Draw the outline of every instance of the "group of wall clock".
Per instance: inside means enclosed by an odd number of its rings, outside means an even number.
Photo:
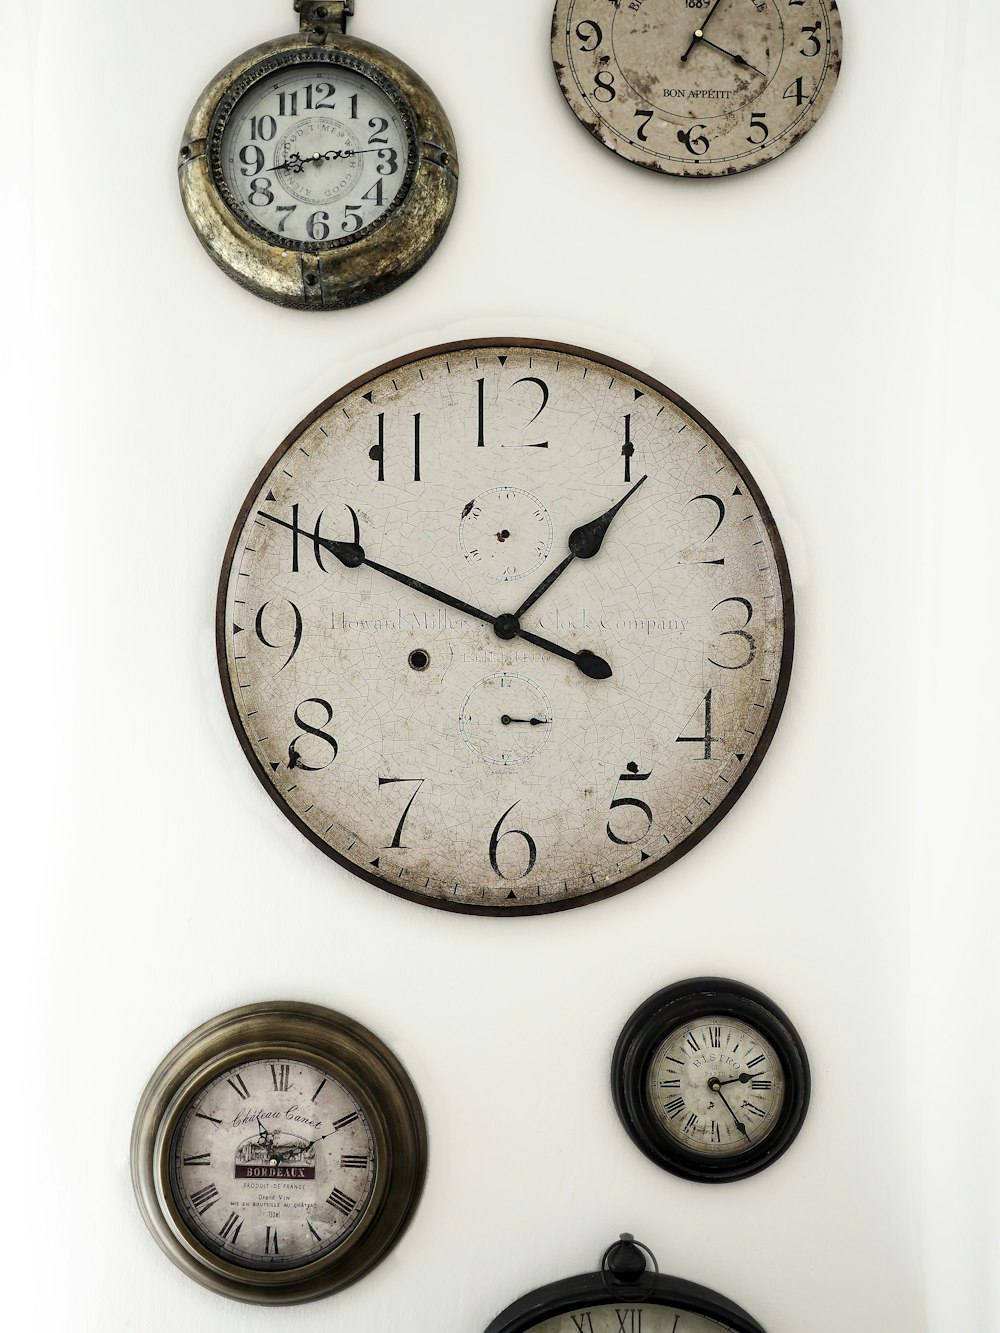
[[[641,371],[580,347],[509,337],[436,346],[386,364],[335,392],[287,436],[250,487],[226,548],[217,602],[217,658],[230,720],[256,775],[284,815],[325,854],[371,884],[428,906],[489,916],[571,909],[632,887],[683,856],[730,810],[759,766],[781,716],[794,654],[794,600],[782,543],[762,492],[735,451],[701,413]],[[181,1040],[152,1076],[134,1120],[131,1169],[142,1214],[163,1250],[190,1276],[226,1296],[265,1304],[312,1300],[358,1279],[389,1251],[416,1210],[426,1167],[426,1130],[417,1092],[393,1052],[354,1019],[313,1005],[275,1001],[217,1016]],[[295,0],[301,31],[250,50],[226,66],[199,98],[185,130],[179,161],[182,200],[201,243],[228,275],[260,297],[308,311],[346,307],[390,292],[432,255],[455,209],[459,162],[448,118],[426,83],[394,55],[345,33],[354,0]],[[827,104],[840,69],[841,27],[834,0],[556,0],[552,55],[564,98],[591,134],[626,160],[677,177],[729,175],[767,162],[801,139]],[[611,1061],[611,1091],[624,1130],[654,1164],[688,1180],[721,1184],[768,1167],[792,1144],[809,1107],[809,1061],[791,1021],[757,989],[722,978],[671,982],[627,1019]],[[623,1234],[592,1272],[530,1293],[494,1319],[486,1333],[764,1333],[752,1318],[719,1294],[658,1272],[652,1251]]]

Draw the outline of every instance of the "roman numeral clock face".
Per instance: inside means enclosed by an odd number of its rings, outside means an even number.
[[[366,879],[423,903],[460,910],[511,914],[569,907],[627,887],[681,855],[707,833],[743,790],[770,741],[784,700],[792,656],[792,599],[782,546],[763,498],[741,461],[707,421],[668,390],[628,367],[577,349],[507,341],[431,349],[377,371],[332,397],[291,434],[258,478],[237,519],[223,570],[217,623],[220,670],[231,717],[256,773],[285,814],[321,849]]]

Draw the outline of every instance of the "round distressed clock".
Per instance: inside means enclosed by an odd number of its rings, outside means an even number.
[[[708,1183],[743,1179],[771,1165],[791,1144],[803,1124],[810,1098],[809,1065],[801,1039],[785,1014],[767,996],[744,984],[716,978],[702,978],[675,983],[646,1000],[628,1020],[617,1043],[612,1064],[612,1092],[620,1119],[635,1144],[656,1164],[684,1178]]]
[[[207,1287],[238,1300],[270,1304],[296,1303],[323,1297],[355,1280],[380,1261],[398,1239],[418,1202],[426,1164],[426,1132],[418,1097],[401,1063],[376,1036],[350,1018],[313,1005],[283,1002],[252,1005],[223,1014],[192,1032],[169,1053],[151,1078],[136,1113],[131,1150],[132,1178],[143,1217],[161,1247],[181,1269]]]
[[[521,1298],[491,1322],[485,1333],[765,1333],[760,1324],[731,1300],[701,1285],[658,1273],[652,1252],[625,1232],[603,1255],[599,1272],[584,1274],[552,1283]]]
[[[769,162],[800,140],[816,122],[833,93],[841,65],[842,31],[836,0],[610,0],[557,0],[553,17],[552,52],[559,84],[573,112],[598,140],[624,158],[645,167],[678,176],[724,176]]]
[[[241,508],[225,555],[218,600],[216,648],[231,720],[257,776],[287,817],[330,857],[383,888],[433,906],[501,915],[572,907],[632,886],[693,847],[734,804],[763,757],[781,713],[792,661],[793,601],[782,544],[763,496],[741,460],[706,418],[648,375],[595,353],[560,345],[506,339],[435,347],[379,368],[337,392],[296,427],[259,474]]]
[[[433,92],[415,72],[386,50],[345,34],[346,19],[354,13],[354,0],[295,0],[302,31],[256,47],[231,62],[205,89],[188,120],[179,157],[180,188],[189,220],[206,250],[231,278],[258,295],[283,305],[306,309],[329,309],[354,305],[388,292],[415,272],[433,252],[450,220],[457,191],[458,162],[451,127]]]

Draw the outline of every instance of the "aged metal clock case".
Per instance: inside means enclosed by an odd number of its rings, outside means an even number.
[[[764,164],[791,148],[813,127],[831,98],[841,66],[842,28],[836,0],[613,0],[557,0],[553,17],[552,54],[559,86],[575,115],[597,140],[628,161],[666,174],[685,177],[727,176]]]
[[[728,1298],[697,1284],[658,1273],[651,1251],[625,1232],[604,1254],[599,1271],[562,1280],[536,1290],[515,1302],[490,1323],[485,1333],[765,1333],[760,1324]]]
[[[739,1180],[765,1169],[786,1151],[801,1129],[810,1099],[810,1070],[803,1042],[787,1017],[767,996],[745,984],[718,978],[699,978],[671,984],[642,1003],[625,1025],[613,1055],[611,1081],[616,1110],[631,1139],[651,1160],[677,1176],[708,1183]]]
[[[742,461],[705,417],[647,374],[592,352],[549,343],[503,339],[435,347],[385,365],[337,392],[296,427],[261,472],[240,509],[225,556],[217,610],[217,652],[230,717],[254,771],[282,812],[331,858],[384,889],[436,907],[495,914],[542,912],[578,905],[635,885],[694,846],[736,802],[771,742],[785,696],[792,661],[793,601],[782,545],[766,502]]]
[[[418,1096],[403,1066],[379,1038],[354,1020],[312,1004],[277,1002],[251,1005],[222,1014],[188,1035],[163,1059],[144,1092],[135,1117],[131,1149],[132,1178],[140,1210],[157,1243],[180,1269],[206,1287],[237,1300],[263,1304],[291,1304],[324,1297],[361,1277],[384,1257],[401,1235],[418,1202],[426,1167],[426,1131]]]
[[[433,253],[453,213],[457,189],[458,163],[453,134],[444,111],[426,83],[397,57],[373,44],[345,35],[346,20],[354,11],[354,0],[297,0],[301,31],[248,50],[219,73],[202,93],[188,121],[179,157],[180,190],[188,217],[205,250],[230,277],[259,296],[286,306],[316,311],[350,306],[387,293],[413,274]]]

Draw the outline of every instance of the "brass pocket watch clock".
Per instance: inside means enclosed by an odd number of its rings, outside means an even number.
[[[813,126],[831,98],[841,66],[842,28],[836,0],[611,0],[557,0],[553,17],[552,53],[559,86],[575,115],[599,142],[633,163],[674,176],[725,176],[751,169],[777,157],[800,140]]]
[[[283,813],[326,854],[370,882],[419,902],[469,913],[522,914],[572,907],[629,888],[684,854],[713,828],[746,788],[777,727],[791,671],[794,605],[783,548],[767,504],[745,465],[707,419],[663,385],[631,367],[580,348],[500,338],[433,348],[385,365],[338,391],[297,426],[265,466],[241,506],[225,556],[217,605],[217,659],[231,720],[256,774]]]
[[[265,1304],[290,1304],[326,1296],[359,1278],[382,1259],[399,1238],[418,1202],[426,1168],[426,1132],[418,1096],[400,1062],[375,1035],[350,1018],[313,1005],[282,1002],[252,1005],[225,1013],[188,1034],[165,1058],[149,1082],[136,1113],[131,1146],[132,1178],[141,1212],[156,1241],[177,1266],[206,1287],[237,1300]]]
[[[770,999],[749,986],[715,977],[676,982],[650,997],[630,1017],[619,1038],[612,1061],[612,1093],[619,1116],[633,1142],[659,1166],[686,1179],[709,1183],[743,1179],[769,1166],[789,1147],[802,1126],[810,1100],[810,1071],[804,1047],[791,1022]]]
[[[707,1288],[685,1280],[660,1274],[651,1252],[626,1232],[604,1253],[599,1271],[558,1281],[526,1295],[505,1310],[489,1324],[486,1333],[765,1333],[760,1324],[731,1300]]]
[[[302,31],[256,47],[231,62],[204,90],[189,118],[179,156],[180,189],[188,217],[205,250],[230,277],[260,297],[301,309],[334,309],[364,302],[390,291],[414,273],[433,253],[453,213],[457,189],[458,163],[453,135],[444,111],[426,83],[397,57],[370,43],[344,34],[355,0],[295,0]]]

